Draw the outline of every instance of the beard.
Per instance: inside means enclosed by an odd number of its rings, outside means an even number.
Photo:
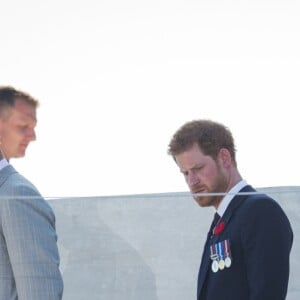
[[[226,195],[207,195],[210,193],[214,194],[219,193],[226,193],[226,192],[228,188],[229,181],[227,176],[221,171],[219,167],[218,166],[217,175],[211,183],[212,184],[206,185],[198,185],[193,187],[191,191],[196,194],[199,193],[199,195],[193,197],[198,204],[202,207],[206,207],[213,206],[217,208],[222,200],[225,196]],[[205,193],[205,195],[200,195],[201,193]],[[201,191],[202,192],[197,192],[197,191]]]

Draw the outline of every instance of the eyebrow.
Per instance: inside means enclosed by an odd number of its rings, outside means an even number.
[[[196,169],[201,168],[206,164],[202,163],[200,163],[193,166],[194,167],[189,168],[189,170],[193,170]],[[182,173],[186,173],[187,171],[180,169],[181,174]]]

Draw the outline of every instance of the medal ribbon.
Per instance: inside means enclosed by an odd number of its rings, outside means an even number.
[[[222,242],[219,242],[218,245],[218,255],[222,261],[223,258],[223,255]]]
[[[231,254],[230,251],[231,253],[230,249],[229,240],[225,240],[224,243],[225,249],[226,257],[231,257]]]

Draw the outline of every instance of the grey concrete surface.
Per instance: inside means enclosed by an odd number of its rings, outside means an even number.
[[[115,300],[119,299],[134,300],[196,300],[196,279],[205,237],[212,218],[213,208],[202,208],[197,205],[188,193],[167,193],[112,197],[74,198],[64,199],[50,199],[49,202],[55,212],[62,271],[65,285],[64,300],[88,300],[92,299]],[[300,300],[299,260],[300,256],[300,187],[272,187],[258,190],[268,193],[280,203],[291,221],[295,236],[291,259],[291,273],[287,300]]]

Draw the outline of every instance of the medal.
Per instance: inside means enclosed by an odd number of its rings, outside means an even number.
[[[224,260],[225,264],[225,267],[228,268],[231,266],[232,262],[231,256],[231,252],[230,247],[229,240],[225,240],[224,242],[225,250],[225,262]]]
[[[221,259],[218,264],[219,269],[222,270],[225,268],[225,263],[223,259]]]
[[[231,259],[228,255],[225,259],[224,264],[225,262],[225,267],[228,268],[231,266]]]
[[[217,245],[211,245],[210,248],[210,255],[211,253],[210,257],[212,261],[211,268],[214,273],[218,272],[219,269],[218,256],[215,246]]]
[[[218,263],[219,269],[222,270],[225,268],[225,263],[223,259],[223,253],[222,242],[220,242],[217,244],[218,250],[218,255],[220,258],[219,262]]]
[[[218,261],[217,260],[213,260],[211,267],[211,268],[214,273],[218,272],[219,266]]]

